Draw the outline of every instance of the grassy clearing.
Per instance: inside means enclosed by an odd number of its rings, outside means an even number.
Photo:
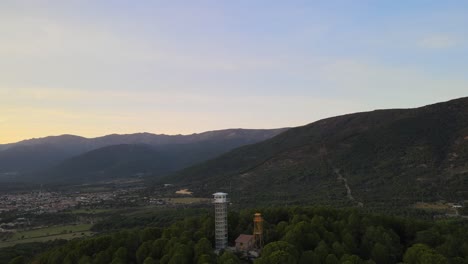
[[[87,187],[83,187],[79,190],[83,193],[87,193],[104,192],[110,192],[114,190],[113,188],[106,186],[91,186]]]
[[[0,242],[0,247],[12,246],[16,244],[35,242],[41,242],[53,240],[58,239],[70,239],[77,238],[85,236],[89,236],[93,234],[93,232],[90,232],[91,224],[82,224],[80,225],[54,226],[52,227],[43,228],[16,232],[11,238],[6,241]]]
[[[109,213],[117,210],[115,209],[75,209],[66,213],[75,214],[100,214]]]
[[[207,198],[186,197],[180,197],[178,198],[164,198],[163,201],[164,199],[167,203],[178,204],[185,204],[202,203],[207,203],[211,201],[211,199]]]
[[[79,225],[56,226],[55,226],[44,228],[29,230],[16,232],[12,239],[18,239],[23,237],[24,235],[24,238],[30,238],[47,236],[54,235],[69,233],[81,232],[85,231],[89,231],[92,225],[90,224],[83,224]]]
[[[433,211],[443,213],[455,213],[455,211],[450,204],[442,203],[443,202],[429,203],[419,202],[414,205],[415,208],[429,211]]]
[[[69,240],[76,238],[88,237],[93,235],[94,233],[90,231],[84,231],[86,232],[73,233],[63,234],[51,235],[42,237],[26,238],[28,239],[12,240],[4,241],[0,242],[0,248],[13,246],[19,244],[29,243],[36,242],[43,242],[50,241],[58,239],[62,239]]]

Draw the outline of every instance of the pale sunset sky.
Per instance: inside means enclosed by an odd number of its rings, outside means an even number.
[[[359,0],[337,1],[214,0],[210,1],[122,1],[68,0],[44,1],[1,0],[0,5],[0,143],[9,143],[29,138],[65,134],[93,137],[113,133],[149,132],[153,133],[182,134],[229,128],[271,128],[301,126],[326,117],[354,112],[378,109],[415,107],[468,95],[468,1],[363,1]]]

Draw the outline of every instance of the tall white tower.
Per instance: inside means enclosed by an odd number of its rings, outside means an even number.
[[[213,194],[214,197],[213,202],[215,206],[215,246],[218,251],[227,247],[228,237],[228,230],[227,209],[227,205],[228,201],[227,197],[227,193],[218,192]]]

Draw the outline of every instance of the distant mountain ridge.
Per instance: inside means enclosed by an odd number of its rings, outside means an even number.
[[[0,150],[5,150],[19,146],[31,146],[48,144],[59,145],[63,147],[70,146],[80,146],[88,151],[94,149],[106,146],[121,144],[146,144],[150,145],[179,144],[192,143],[207,140],[230,138],[246,138],[255,140],[260,139],[266,139],[274,135],[283,132],[289,128],[269,129],[245,129],[237,128],[235,129],[229,129],[209,131],[200,133],[196,133],[185,135],[180,134],[176,135],[156,134],[146,132],[129,134],[111,134],[104,136],[92,138],[88,138],[79,136],[66,134],[57,136],[51,136],[40,138],[36,138],[24,140],[14,143],[4,144],[0,144]]]
[[[233,139],[213,140],[205,140],[200,142],[180,144],[168,144],[155,146],[146,144],[123,144],[104,147],[64,160],[57,165],[42,171],[31,174],[28,182],[38,182],[58,184],[94,183],[113,180],[119,178],[148,178],[155,179],[184,168],[216,157],[245,143],[234,137]]]
[[[199,195],[208,195],[216,191],[229,191],[236,202],[301,202],[308,203],[312,202],[383,206],[402,204],[408,205],[417,201],[439,200],[456,201],[468,200],[468,97],[412,109],[393,109],[349,114],[325,119],[300,127],[293,128],[270,139],[251,145],[240,147],[212,160],[188,168],[164,178],[162,182],[170,182],[182,187],[189,188]]]
[[[116,145],[127,144],[143,144],[151,146],[158,146],[184,144],[192,144],[218,141],[220,145],[225,139],[236,144],[228,144],[232,147],[255,143],[266,139],[276,135],[288,129],[285,128],[281,129],[232,129],[220,130],[188,135],[160,135],[148,133],[141,133],[121,135],[115,134],[94,138],[87,138],[71,135],[52,136],[44,138],[25,140],[16,143],[0,145],[0,173],[15,172],[29,172],[44,169],[56,165],[65,160],[100,148]]]

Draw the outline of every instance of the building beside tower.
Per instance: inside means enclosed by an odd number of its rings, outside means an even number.
[[[213,194],[213,202],[215,210],[215,248],[217,252],[226,249],[241,252],[252,257],[258,257],[258,254],[262,249],[264,245],[263,234],[263,226],[264,220],[261,214],[257,212],[254,214],[253,223],[254,230],[252,235],[242,234],[235,240],[235,248],[228,249],[228,214],[227,207],[229,200],[227,197],[228,193],[218,192]]]
[[[263,223],[264,221],[262,215],[259,213],[255,213],[253,220],[254,224],[253,235],[243,234],[239,235],[239,237],[234,241],[236,242],[235,247],[238,252],[250,252],[247,254],[253,254],[252,252],[258,252],[262,250],[264,242],[263,241]]]

